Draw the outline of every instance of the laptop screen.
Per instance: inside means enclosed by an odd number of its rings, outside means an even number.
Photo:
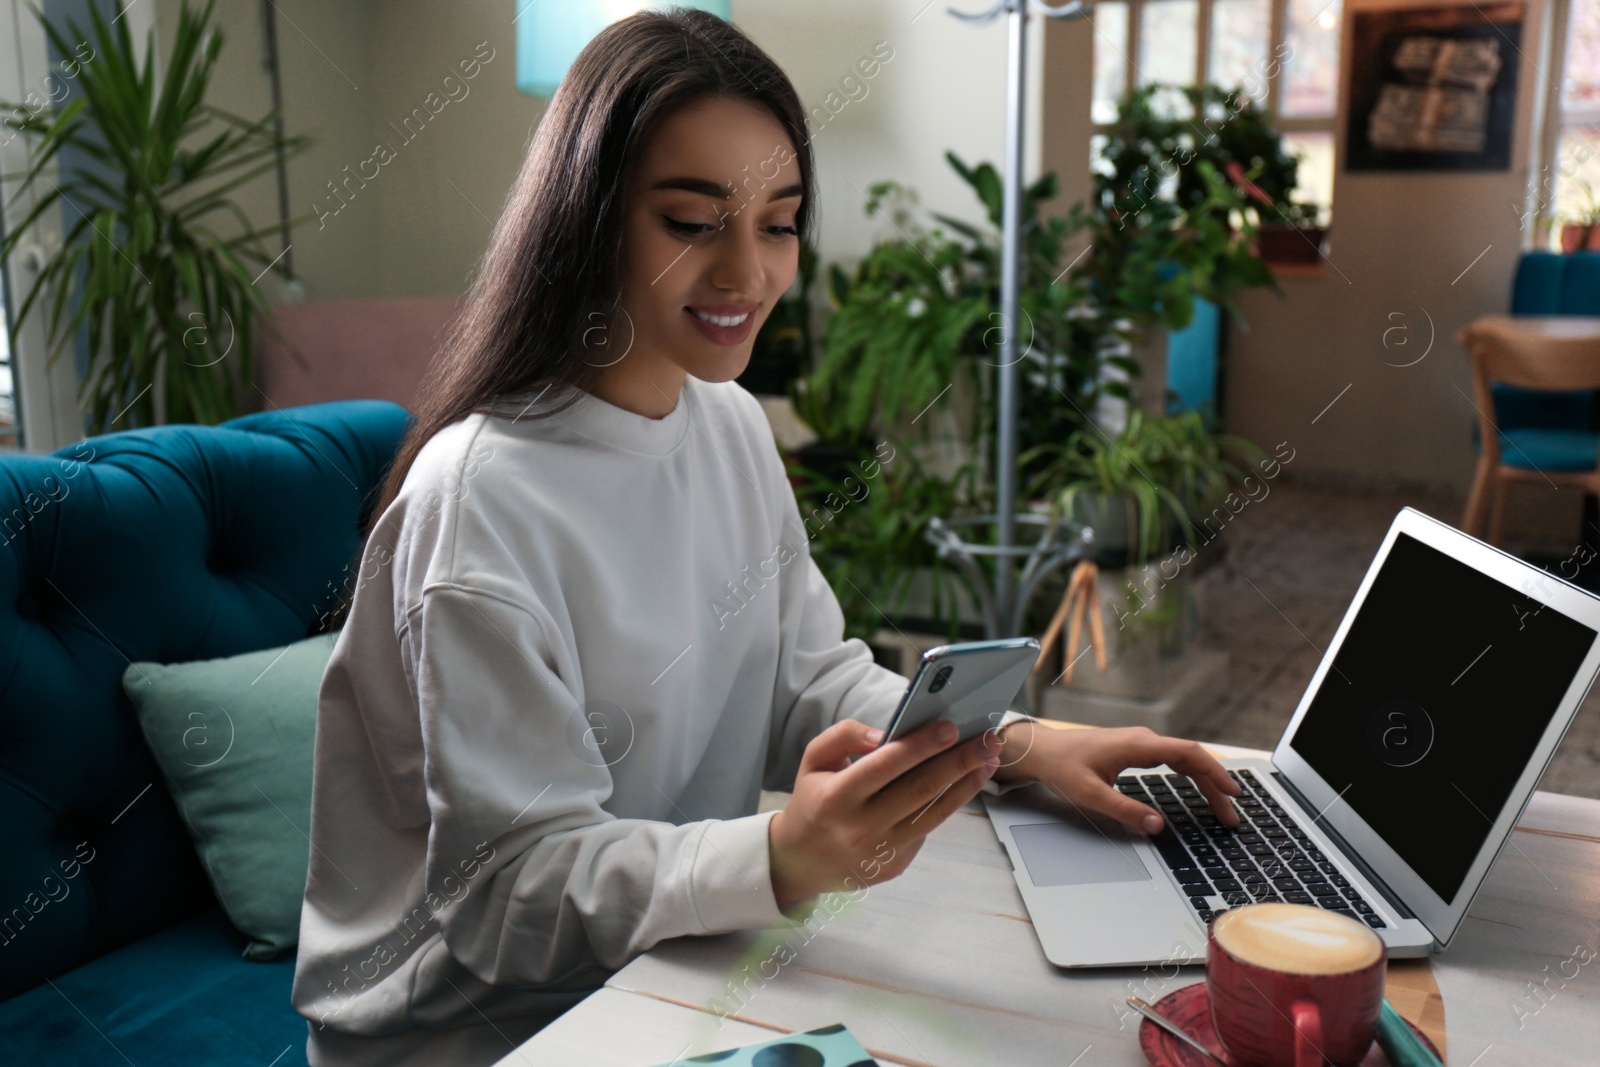
[[[1444,901],[1452,901],[1595,639],[1595,630],[1406,534],[1399,533],[1289,745]]]

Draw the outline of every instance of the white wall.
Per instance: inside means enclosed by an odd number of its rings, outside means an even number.
[[[277,0],[277,32],[281,61],[285,133],[310,135],[315,144],[288,164],[291,216],[311,213],[317,194],[327,195],[323,185],[345,162],[355,162],[353,148],[369,138],[368,110],[378,90],[373,77],[374,55],[370,45],[373,17],[380,5],[361,0],[317,4],[301,0]],[[313,299],[376,295],[374,242],[378,213],[351,208],[319,232],[314,221],[295,229],[292,253],[294,269],[306,279],[308,296]],[[253,121],[271,108],[270,84],[264,64],[264,40],[260,0],[218,0],[212,21],[225,37],[207,101]],[[233,193],[248,217],[258,225],[273,224],[279,219],[276,178],[270,172]],[[169,55],[178,21],[179,0],[156,0],[157,41],[163,57]],[[275,295],[275,274],[261,282]],[[272,255],[282,247],[274,238]]]
[[[545,101],[515,90],[516,53],[512,20],[519,2],[419,2],[374,5],[383,14],[370,29],[375,80],[370,128],[398,149],[399,158],[382,168],[381,178],[372,185],[378,201],[366,206],[373,216],[377,244],[378,296],[452,295],[466,288],[521,163],[530,137],[545,109]],[[414,140],[404,144],[392,129],[452,73],[460,77],[459,63],[472,58],[481,45],[487,59],[461,99],[449,101]]]
[[[366,0],[314,3],[309,0],[275,0],[286,133],[311,135],[314,146],[288,163],[291,214],[320,216],[295,228],[293,257],[308,299],[451,294],[463,290],[544,103],[514,90],[513,3],[382,3]],[[255,119],[270,107],[259,0],[219,0],[215,19],[226,35],[223,67],[214,84],[218,104]],[[493,57],[431,117],[409,141],[395,128],[435,91],[443,98],[442,81],[476,53]],[[243,190],[239,201],[257,222],[277,218],[276,188],[269,174]],[[158,22],[165,49],[176,25],[178,0],[158,0]],[[365,165],[381,142],[394,152],[391,162]],[[349,176],[364,171],[378,175],[365,183]],[[338,201],[327,183],[334,182],[348,202]]]

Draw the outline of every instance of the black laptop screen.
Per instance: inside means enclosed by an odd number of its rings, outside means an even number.
[[[1596,631],[1402,532],[1398,536],[1289,745],[1447,902],[1452,901],[1595,639]]]

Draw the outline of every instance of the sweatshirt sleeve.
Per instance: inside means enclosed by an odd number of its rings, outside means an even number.
[[[764,784],[770,790],[791,790],[805,746],[818,734],[836,722],[852,718],[885,729],[909,683],[906,677],[877,664],[867,643],[858,638],[844,638],[844,616],[835,593],[812,558],[791,489],[786,503],[782,542],[794,555],[781,566],[779,589],[779,654],[772,709],[774,726]]]
[[[993,795],[1002,795],[1035,783],[1032,779],[1000,783],[991,778],[981,787],[981,791]],[[1038,721],[1036,717],[1014,709],[1008,709],[999,718],[996,728],[1002,728],[1018,721]]]
[[[611,771],[587,731],[578,693],[562,679],[578,675],[551,636],[559,631],[543,607],[468,584],[430,583],[400,635],[406,671],[414,679],[422,730],[425,789],[429,814],[425,884],[432,887],[453,876],[463,857],[475,856],[471,890],[439,915],[443,939],[452,956],[487,983],[537,986],[582,982],[618,968],[665,938],[780,925],[784,920],[771,891],[768,848],[769,813],[726,820],[671,822],[616,818],[600,807],[612,790]]]

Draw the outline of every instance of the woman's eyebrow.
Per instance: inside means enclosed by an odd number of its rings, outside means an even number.
[[[701,194],[723,200],[730,200],[733,194],[730,186],[721,185],[707,179],[684,176],[663,179],[648,187],[652,190],[663,189],[672,189]],[[774,190],[768,197],[769,202],[803,195],[803,186],[799,182]]]

